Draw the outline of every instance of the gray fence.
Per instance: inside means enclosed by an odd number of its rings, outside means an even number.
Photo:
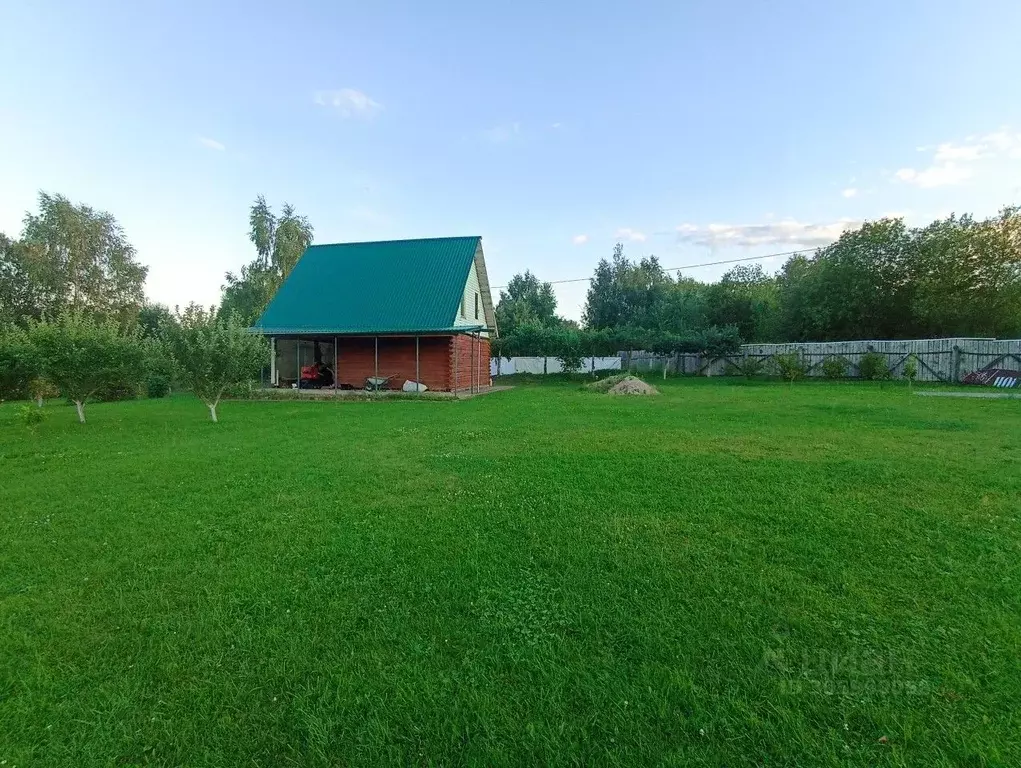
[[[743,359],[758,358],[768,363],[776,355],[795,352],[801,355],[808,369],[808,376],[823,376],[822,363],[829,357],[841,357],[848,361],[848,376],[857,376],[860,357],[870,351],[884,355],[894,376],[902,376],[905,361],[912,355],[918,360],[918,380],[956,382],[971,372],[993,367],[1021,369],[1021,340],[947,338],[918,340],[823,342],[743,345],[736,354],[716,357],[693,354],[659,355],[641,351],[621,352],[622,367],[645,372],[660,372],[665,369],[668,373],[711,376],[733,374],[735,366],[741,365]]]

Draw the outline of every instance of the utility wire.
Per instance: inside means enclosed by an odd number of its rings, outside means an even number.
[[[670,268],[663,268],[664,272],[680,271],[704,267],[751,261],[755,261],[784,256],[792,256],[806,253],[815,252],[818,248],[806,248],[797,250],[747,257],[694,264]],[[561,284],[591,281],[592,277],[545,281],[551,284]],[[492,286],[492,290],[507,288],[505,284],[500,286]]]

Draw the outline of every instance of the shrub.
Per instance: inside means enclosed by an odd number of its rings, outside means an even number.
[[[44,410],[33,405],[25,404],[19,407],[17,411],[18,417],[27,428],[34,430],[38,425],[44,421],[46,415]]]
[[[169,395],[171,388],[171,381],[170,377],[163,374],[153,373],[148,376],[145,383],[146,396],[151,399],[163,398]]]
[[[767,359],[759,357],[745,357],[736,362],[730,362],[727,371],[729,375],[739,375],[750,379],[765,372]]]
[[[869,380],[883,380],[890,378],[890,371],[887,362],[886,357],[882,354],[871,351],[862,355],[859,364],[859,375],[862,379]]]
[[[845,378],[847,374],[849,363],[846,358],[838,356],[833,356],[824,360],[821,366],[825,377],[828,379],[838,379]]]
[[[29,394],[31,382],[38,374],[39,369],[34,348],[25,332],[16,328],[0,329],[0,401],[7,399],[19,399]]]
[[[908,380],[909,388],[913,385],[913,381],[917,378],[918,372],[918,363],[913,353],[904,361],[903,372],[904,378]]]
[[[780,377],[791,383],[802,378],[806,375],[806,367],[800,355],[796,352],[774,355],[775,366]]]

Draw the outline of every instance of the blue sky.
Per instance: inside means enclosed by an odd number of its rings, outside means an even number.
[[[619,239],[633,258],[655,253],[666,267],[789,250],[824,243],[850,223],[895,213],[917,224],[951,211],[988,215],[1004,204],[1021,201],[1021,4],[1014,1],[761,2],[518,3],[257,2],[81,3],[5,0],[0,12],[0,230],[14,236],[40,188],[113,212],[150,268],[148,295],[165,303],[216,302],[223,273],[252,259],[246,232],[247,208],[260,192],[275,206],[289,200],[315,224],[317,242],[470,234],[482,234],[493,285],[527,268],[548,281],[588,275]],[[586,289],[584,283],[558,286],[561,313],[578,318]],[[723,268],[692,270],[690,275],[710,280]]]

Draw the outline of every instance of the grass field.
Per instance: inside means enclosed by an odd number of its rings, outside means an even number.
[[[0,757],[3,766],[626,765],[1021,765],[1021,404],[1017,401],[913,397],[903,387],[812,383],[798,385],[688,380],[666,383],[662,397],[625,399],[582,393],[573,385],[525,386],[464,402],[225,403],[216,426],[201,403],[189,398],[89,406],[87,426],[76,424],[73,408],[53,403],[35,433],[23,427],[10,404],[0,407]]]

